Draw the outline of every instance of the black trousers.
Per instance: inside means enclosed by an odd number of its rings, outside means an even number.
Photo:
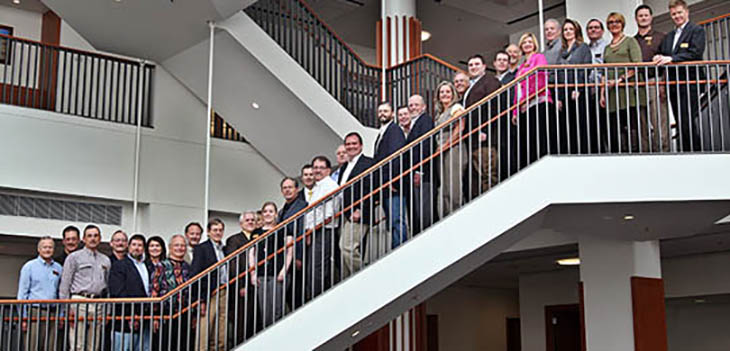
[[[700,139],[698,120],[699,110],[699,90],[695,84],[684,84],[677,86],[670,86],[669,91],[669,98],[671,102],[671,107],[677,123],[679,134],[679,149],[682,151],[699,151],[702,147]]]

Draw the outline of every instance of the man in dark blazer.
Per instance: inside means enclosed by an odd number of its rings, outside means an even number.
[[[228,273],[225,263],[204,276],[193,287],[193,298],[201,300],[200,314],[201,318],[199,323],[200,329],[198,335],[201,350],[221,351],[225,350],[225,340],[227,305],[227,286],[218,286],[219,283],[227,283]],[[224,231],[224,223],[219,218],[212,218],[207,225],[208,240],[201,243],[194,248],[191,275],[195,276],[225,258],[222,239]],[[209,296],[211,301],[206,305]]]
[[[706,74],[702,67],[682,66],[668,66],[667,71],[667,78],[670,82],[682,80],[683,84],[674,84],[669,86],[669,95],[674,116],[679,126],[679,135],[680,147],[682,151],[697,151],[701,149],[701,143],[699,135],[699,126],[696,120],[699,113],[699,91],[698,87],[703,85],[690,82],[705,79]],[[703,28],[689,21],[689,8],[683,0],[670,0],[669,5],[670,16],[676,27],[666,35],[660,46],[660,54],[654,56],[654,63],[661,65],[691,61],[702,61],[705,48],[705,32]]]
[[[512,127],[507,114],[495,122],[487,123],[498,115],[498,100],[507,101],[507,98],[499,99],[493,99],[491,104],[484,104],[479,108],[471,111],[467,117],[466,126],[462,134],[467,135],[469,159],[470,163],[462,174],[462,181],[465,199],[471,199],[487,190],[498,182],[500,160],[507,161],[509,148],[507,143],[513,139],[508,137],[511,132]],[[501,84],[494,75],[486,73],[486,65],[483,57],[477,54],[469,58],[468,68],[472,81],[471,88],[467,91],[465,100],[468,107],[475,104],[500,88]],[[479,132],[470,132],[480,127]]]
[[[363,259],[366,253],[366,238],[372,224],[371,217],[372,210],[371,205],[372,198],[368,198],[360,202],[357,202],[376,189],[371,175],[367,175],[348,186],[343,192],[343,207],[344,211],[339,246],[342,253],[341,260],[342,275],[343,279],[362,268]],[[338,184],[342,186],[370,168],[375,164],[373,159],[362,154],[363,144],[361,135],[356,132],[350,132],[344,139],[344,143],[348,161],[343,164],[339,175]]]
[[[304,278],[302,266],[305,253],[304,249],[306,242],[306,238],[298,239],[304,235],[304,215],[286,225],[284,236],[293,236],[295,239],[294,245],[295,249],[295,265],[293,283],[289,285],[287,293],[287,301],[292,301],[292,296],[294,303],[293,308],[299,308],[304,302]],[[298,194],[299,192],[297,179],[286,177],[280,183],[281,192],[284,197],[285,202],[278,214],[279,222],[284,222],[304,209],[308,206],[307,202],[302,199]]]
[[[440,185],[439,163],[429,158],[434,152],[437,145],[434,141],[435,136],[431,135],[417,143],[410,151],[405,153],[409,168],[416,166],[413,172],[409,173],[408,178],[412,179],[412,196],[407,196],[407,201],[411,201],[408,206],[412,209],[409,213],[412,232],[414,236],[418,234],[437,220],[437,209],[438,189]],[[434,128],[433,118],[426,111],[426,103],[421,95],[412,95],[408,101],[408,109],[412,116],[411,127],[406,139],[406,145],[417,140]]]
[[[379,198],[382,202],[388,223],[388,227],[391,233],[391,248],[395,248],[407,239],[407,228],[404,214],[407,213],[404,190],[409,187],[406,176],[394,181],[384,188]],[[402,130],[394,119],[394,109],[390,103],[386,102],[378,106],[378,116],[381,126],[376,140],[374,154],[376,164],[384,160],[402,148],[406,145],[406,137]],[[402,156],[397,156],[385,164],[374,174],[378,184],[387,184],[401,173]]]
[[[130,239],[128,245],[128,255],[115,261],[111,267],[108,280],[109,293],[111,298],[135,298],[148,297],[150,289],[150,274],[145,263],[145,238],[139,234],[135,234]],[[114,350],[125,350],[139,347],[141,336],[142,350],[148,350],[150,346],[150,322],[130,321],[117,321],[114,326]],[[138,303],[133,306],[128,306],[123,310],[122,306],[117,306],[117,316],[139,316],[150,311],[143,309]]]
[[[230,266],[232,270],[230,274],[230,279],[236,279],[232,285],[231,293],[229,295],[229,313],[235,314],[235,319],[238,320],[235,344],[240,344],[246,339],[250,338],[259,327],[256,323],[253,312],[255,307],[254,287],[251,285],[247,275],[243,275],[248,267],[248,255],[245,251],[232,258]],[[229,237],[226,241],[224,248],[224,254],[227,256],[252,241],[256,227],[256,211],[245,211],[239,217],[239,223],[241,231]],[[229,322],[234,319],[231,315]]]

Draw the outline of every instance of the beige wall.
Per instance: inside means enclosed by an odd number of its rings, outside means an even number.
[[[519,312],[517,291],[508,289],[491,289],[472,287],[452,286],[439,293],[427,301],[427,314],[438,314],[439,340],[439,349],[466,351],[472,350],[487,351],[506,351],[506,318],[518,317]]]

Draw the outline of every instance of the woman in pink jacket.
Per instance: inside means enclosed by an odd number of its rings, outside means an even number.
[[[555,153],[557,148],[556,109],[550,91],[547,87],[548,81],[548,72],[542,70],[531,73],[528,77],[522,77],[535,67],[547,65],[547,61],[544,55],[539,53],[539,47],[536,36],[532,33],[528,32],[521,36],[518,46],[523,53],[524,61],[519,67],[517,73],[517,80],[521,80],[516,86],[514,102],[518,107],[513,111],[512,122],[519,130],[520,153],[519,164],[523,167],[549,152]]]

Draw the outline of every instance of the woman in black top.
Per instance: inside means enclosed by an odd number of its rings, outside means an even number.
[[[560,152],[564,154],[569,152],[573,154],[589,152],[589,136],[592,146],[598,138],[588,133],[591,127],[588,109],[587,111],[589,91],[586,87],[576,86],[564,86],[558,88],[557,94],[562,117],[560,133],[561,137]],[[581,26],[576,20],[566,19],[562,28],[562,49],[558,64],[565,65],[571,65],[592,64],[592,58],[589,46],[584,43]],[[585,84],[589,68],[579,68],[573,69],[569,68],[564,70],[558,70],[558,84]],[[593,147],[590,151],[597,150]]]
[[[267,202],[262,206],[263,227],[253,232],[253,238],[264,236],[266,237],[257,243],[254,249],[249,251],[249,267],[257,266],[256,272],[251,275],[251,284],[255,287],[259,308],[259,313],[264,326],[268,326],[283,316],[285,307],[284,293],[290,283],[290,277],[286,276],[293,260],[293,236],[282,229],[269,233],[277,225],[277,206],[272,202]]]

